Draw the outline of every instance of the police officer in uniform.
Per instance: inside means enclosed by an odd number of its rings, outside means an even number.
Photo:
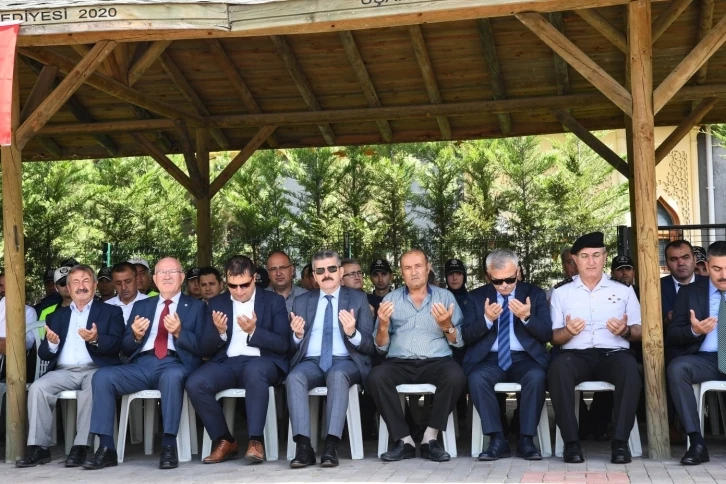
[[[614,429],[611,450],[611,463],[627,464],[632,460],[627,441],[634,424],[642,384],[637,362],[630,348],[630,341],[641,341],[640,307],[632,287],[610,278],[602,273],[607,257],[603,234],[599,231],[580,236],[570,249],[578,267],[578,275],[568,279],[557,285],[552,293],[550,310],[553,326],[553,344],[561,346],[561,350],[551,363],[548,374],[549,389],[557,424],[560,429],[565,446],[563,457],[566,463],[583,463],[584,459],[578,437],[578,428],[575,412],[574,387],[585,381],[606,381],[614,385]]]

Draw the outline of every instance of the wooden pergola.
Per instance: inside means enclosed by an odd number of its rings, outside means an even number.
[[[25,162],[150,155],[196,199],[200,266],[211,261],[210,200],[257,149],[467,139],[573,132],[629,179],[641,292],[649,447],[650,457],[664,460],[670,456],[666,413],[656,213],[655,167],[694,125],[726,120],[726,105],[717,101],[726,95],[726,53],[719,50],[726,38],[726,3],[707,0],[169,0],[11,0],[0,7],[0,21],[21,20],[12,121],[14,144],[2,150],[4,231],[8,335],[7,348],[8,419],[6,460],[13,461],[24,453],[26,416],[24,322],[25,286],[21,155]],[[590,130],[626,128],[630,144],[626,161],[598,140]],[[209,151],[241,150],[225,169],[210,181]],[[653,126],[678,126],[656,150]],[[183,154],[186,172],[169,160],[168,154]]]

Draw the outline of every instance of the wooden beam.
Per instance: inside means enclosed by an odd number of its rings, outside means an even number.
[[[369,107],[376,108],[382,106],[362,58],[353,35],[350,31],[341,31],[339,35],[349,62],[367,101]],[[392,142],[393,136],[391,127],[387,120],[378,120],[376,123],[384,141],[388,142]]]
[[[638,242],[639,278],[645,382],[646,410],[649,448],[649,458],[657,460],[670,460],[669,432],[667,416],[663,334],[661,312],[660,289],[659,241],[658,237],[654,135],[654,120],[652,68],[651,2],[647,0],[635,0],[629,4],[629,35],[633,113],[633,158],[635,198],[635,209],[637,222]]]
[[[655,151],[655,156],[657,166],[693,128],[700,123],[703,118],[718,102],[718,98],[713,97],[702,100],[690,113],[658,147]]]
[[[134,64],[130,68],[128,74],[128,85],[131,87],[141,78],[146,71],[158,58],[172,42],[171,40],[162,40],[151,43],[149,46]]]
[[[702,41],[705,36],[709,33],[713,25],[714,0],[701,0],[701,6],[699,14],[699,19],[698,42]],[[698,71],[696,75],[696,84],[703,84],[706,82],[708,70],[708,61],[703,64],[703,65]]]
[[[655,114],[657,114],[700,68],[723,44],[726,39],[726,16],[724,16],[702,40],[698,44],[659,85],[653,93],[654,99]]]
[[[200,168],[195,155],[195,150],[186,125],[183,120],[175,120],[175,124],[176,132],[180,140],[180,145],[190,179],[197,188],[197,193],[206,193],[206,186],[209,184],[207,175],[205,180],[200,171]],[[208,142],[204,145],[208,147]]]
[[[209,194],[210,198],[214,197],[254,153],[278,126],[266,126],[259,129],[256,134],[230,163],[224,169],[214,180],[210,185]]]
[[[562,96],[570,94],[570,88],[568,68],[567,62],[555,52],[553,50],[553,58],[558,95]],[[548,14],[550,23],[563,35],[565,35],[563,17],[561,12],[553,12]]]
[[[573,10],[578,15],[620,50],[624,53],[627,53],[627,40],[624,34],[623,34],[605,18],[601,14],[594,10],[588,9]]]
[[[26,119],[17,131],[16,141],[20,150],[58,110],[78,89],[93,72],[100,63],[112,52],[116,45],[115,41],[102,41],[95,45],[91,50],[73,69],[69,70],[65,78],[53,92],[43,100],[36,110]]]
[[[596,153],[625,177],[628,178],[628,167],[626,162],[616,153],[612,150],[586,128],[582,125],[569,113],[565,110],[555,110],[553,113],[561,124],[567,128]]]
[[[196,129],[196,158],[194,161],[197,165],[196,171],[202,175],[199,181],[202,187],[201,196],[197,197],[196,203],[197,219],[197,263],[199,267],[206,267],[211,265],[212,261],[212,241],[211,218],[211,198],[209,181],[210,163],[209,152],[208,131],[203,129]]]
[[[199,97],[191,85],[181,72],[176,64],[167,52],[162,52],[158,59],[162,67],[183,96],[191,105],[197,113],[202,116],[209,116],[210,114],[205,104]],[[222,150],[228,150],[230,145],[229,141],[220,128],[213,128],[210,133]]]
[[[21,122],[25,121],[37,108],[48,95],[55,84],[56,76],[58,72],[57,66],[43,66],[33,87],[30,94],[26,100],[20,115]]]
[[[271,41],[276,48],[279,55],[308,107],[312,111],[322,111],[322,108],[314,92],[297,59],[289,45],[286,38],[282,36],[270,36]],[[318,127],[323,137],[328,145],[336,145],[335,135],[329,123],[320,123]]]
[[[228,80],[238,95],[248,112],[254,114],[259,114],[263,112],[245,82],[242,78],[237,69],[225,51],[219,40],[215,39],[211,39],[207,41],[208,50],[214,58],[217,65]],[[278,143],[276,138],[273,133],[267,140],[268,145],[272,148],[278,147]]]
[[[667,7],[657,18],[653,23],[652,28],[652,42],[655,43],[663,34],[691,3],[692,0],[671,0],[669,5]]]
[[[632,99],[629,92],[591,59],[580,49],[556,29],[539,14],[535,13],[516,14],[516,17],[547,45],[604,94],[617,106],[627,114],[632,116]]]
[[[35,135],[34,139],[53,155],[59,158],[63,156],[63,151],[61,147],[51,138],[42,136]]]
[[[506,99],[506,94],[503,75],[499,61],[494,40],[492,27],[489,19],[477,19],[477,25],[484,51],[484,55],[487,66],[489,79],[493,94],[493,98],[496,100]],[[511,119],[508,113],[498,114],[499,123],[503,135],[508,136],[511,132]]]
[[[196,126],[202,123],[202,118],[195,114],[189,113],[159,101],[127,86],[116,80],[98,73],[93,73],[86,79],[86,83],[98,90],[123,101],[173,119],[183,119],[191,126]],[[75,66],[71,60],[61,54],[46,49],[28,48],[19,49],[21,54],[44,64],[57,65],[62,73],[71,72]]]
[[[442,99],[429,56],[420,26],[418,25],[409,26],[409,33],[417,60],[431,104],[442,104]],[[437,122],[443,139],[447,140],[451,138],[451,127],[448,119],[444,116],[437,116]]]
[[[0,151],[0,162],[2,166],[4,264],[5,270],[5,286],[6,356],[5,360],[7,393],[6,398],[6,462],[11,463],[24,456],[25,452],[27,420],[26,387],[25,306],[26,299],[25,288],[26,279],[25,266],[23,208],[21,151],[15,139],[20,122],[20,95],[18,65],[19,60],[16,55],[13,79],[10,112],[11,146],[1,146]]]
[[[135,132],[129,133],[139,145],[144,148],[147,153],[168,173],[178,182],[191,194],[196,197],[201,196],[196,185],[192,181],[184,172],[157,147],[141,133]]]

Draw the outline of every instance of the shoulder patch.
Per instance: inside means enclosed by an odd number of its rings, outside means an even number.
[[[554,289],[556,289],[565,285],[574,281],[573,280],[572,278],[568,278],[564,280],[556,284],[555,283]]]

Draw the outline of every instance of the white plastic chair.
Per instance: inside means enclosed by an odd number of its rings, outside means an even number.
[[[349,401],[346,416],[351,453],[351,458],[356,461],[364,458],[359,398],[360,385],[356,384],[350,387],[349,392]],[[320,398],[311,398],[309,406],[310,410],[311,442],[314,449],[317,450],[319,433],[318,421]],[[295,451],[296,445],[293,439],[292,425],[290,420],[288,431],[287,460],[292,460],[295,456]],[[327,396],[327,387],[315,387],[307,393],[311,397],[323,397]]]
[[[429,384],[405,384],[396,386],[403,409],[405,406],[406,395],[410,394],[419,395],[435,394],[436,390],[436,386]],[[449,453],[452,458],[457,457],[457,449],[456,445],[454,413],[448,415],[447,428],[442,432],[445,450]],[[379,417],[379,431],[378,454],[379,457],[388,450],[389,433],[386,425],[382,417]]]
[[[591,381],[581,383],[575,387],[575,414],[579,423],[579,402],[580,392],[591,392],[614,391],[614,385],[603,381]],[[638,426],[637,417],[630,435],[628,442],[632,457],[642,457],[642,446]],[[564,443],[562,439],[559,427],[557,427],[556,434],[556,442],[555,455],[560,458],[564,450]]]
[[[537,441],[539,449],[543,457],[552,457],[552,452],[550,434],[549,420],[547,410],[546,400],[541,412],[537,430]],[[488,444],[489,436],[482,434],[481,418],[475,406],[472,405],[472,424],[471,447],[471,453],[472,457],[478,457],[482,450],[484,445]],[[521,385],[514,383],[499,383],[494,386],[495,393],[521,393]]]
[[[699,384],[693,384],[693,389],[697,404],[701,432],[703,436],[705,418],[704,411],[705,401],[704,397],[708,391],[717,392],[726,392],[726,381],[707,381]],[[718,422],[717,418],[718,414],[714,412],[716,409],[716,404],[711,400],[709,400],[709,412],[711,417],[712,434],[714,426],[718,431]],[[726,410],[724,406],[723,400],[719,394],[716,399],[717,404],[720,409],[720,415],[722,419],[726,418]],[[690,439],[688,439],[688,445],[690,445]]]
[[[269,399],[265,424],[263,432],[265,443],[265,459],[268,461],[278,460],[279,447],[277,425],[277,414],[274,387],[269,386]],[[216,401],[223,398],[223,411],[228,428],[231,434],[234,434],[234,428],[236,400],[242,398],[246,398],[246,389],[229,389],[215,394]],[[210,455],[212,442],[210,437],[205,427],[204,432],[201,458],[203,459]]]
[[[129,422],[129,413],[130,403],[137,399],[152,399],[161,400],[161,392],[157,390],[145,390],[123,396],[121,402],[121,409],[120,424],[117,442],[117,447],[118,461],[123,462],[125,453],[126,435]],[[191,407],[186,392],[184,392],[179,431],[177,435],[177,443],[179,462],[187,462],[191,461],[191,455],[190,414],[189,408]],[[153,440],[156,405],[150,405],[145,401],[144,410],[144,448],[146,456],[153,454]]]

